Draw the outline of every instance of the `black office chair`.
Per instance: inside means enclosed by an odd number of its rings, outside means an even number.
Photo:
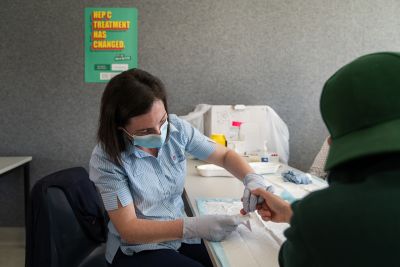
[[[88,177],[86,170],[82,168],[71,168],[50,175],[40,180],[35,186],[32,191],[33,209],[30,214],[31,216],[27,235],[27,256],[26,267],[44,266],[55,267],[106,267],[105,254],[105,244],[100,236],[94,240],[83,227],[89,227],[84,225],[78,219],[76,213],[81,217],[87,221],[93,220],[93,225],[99,228],[99,221],[103,218],[87,216],[84,211],[74,211],[73,207],[67,197],[74,198],[74,206],[78,205],[80,209],[86,205],[84,202],[91,201],[94,196],[98,198],[97,192]],[[48,235],[48,239],[43,243],[42,235]],[[69,196],[65,192],[65,183],[68,191],[72,189],[73,193],[68,192]],[[102,202],[100,199],[93,199],[97,205]],[[91,202],[89,207],[97,209]],[[84,187],[80,182],[84,178]],[[41,219],[41,224],[36,221]],[[74,191],[78,186],[82,187]],[[106,220],[103,221],[104,228]]]
[[[77,220],[69,203],[63,191],[56,187],[50,187],[48,190],[48,200],[50,227],[51,239],[51,258],[52,266],[63,267],[97,267],[106,266],[105,259],[105,248],[104,244],[100,244],[88,238],[86,234],[82,230],[81,226]]]

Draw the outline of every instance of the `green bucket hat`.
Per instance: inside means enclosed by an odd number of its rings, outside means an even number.
[[[342,163],[365,156],[393,152],[400,152],[400,53],[390,52],[382,52],[367,55],[360,57],[341,68],[325,83],[320,100],[320,106],[322,117],[330,133],[332,140],[325,168],[329,170]]]

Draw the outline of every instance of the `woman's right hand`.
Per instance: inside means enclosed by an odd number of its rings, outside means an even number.
[[[226,238],[230,233],[234,231],[241,222],[236,216],[224,215],[201,215],[203,216],[191,217],[187,217],[183,218],[183,239],[200,238],[211,241],[220,241]]]
[[[285,222],[289,223],[292,216],[292,210],[290,204],[272,193],[265,190],[261,188],[257,188],[259,189],[252,190],[251,193],[257,196],[262,196],[265,201],[261,204],[257,204],[257,211],[261,218],[266,221],[281,222]]]

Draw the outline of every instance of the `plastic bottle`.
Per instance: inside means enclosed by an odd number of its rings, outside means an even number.
[[[229,131],[227,143],[229,148],[233,150],[240,155],[244,155],[245,150],[244,147],[244,143],[241,139],[241,129],[240,129],[243,122],[237,121],[232,121]]]
[[[261,158],[261,162],[269,162],[268,151],[267,145],[267,141],[264,141],[263,152],[262,150]]]
[[[236,141],[240,140],[240,127],[242,123],[243,122],[233,121],[232,122],[229,133],[229,138],[228,136],[229,141]]]

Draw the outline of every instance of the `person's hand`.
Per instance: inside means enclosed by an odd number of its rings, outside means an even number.
[[[262,204],[257,204],[257,211],[258,213],[264,221],[283,222],[290,222],[292,214],[292,210],[290,204],[280,198],[272,193],[260,188],[252,191],[251,193],[257,196],[262,196],[264,200]],[[245,213],[242,210],[241,213]]]
[[[261,196],[257,196],[251,193],[251,189],[252,190],[259,188],[262,188],[267,190],[271,192],[273,192],[273,187],[271,184],[267,184],[262,176],[254,173],[248,173],[243,180],[245,187],[242,199],[243,203],[243,209],[245,213],[252,212],[256,210],[256,205],[262,203],[263,201],[263,197]]]
[[[236,229],[240,222],[237,217],[228,215],[202,215],[204,216],[191,217],[187,217],[183,218],[183,239],[198,238],[202,238],[211,241],[220,241],[224,239],[232,232]]]

